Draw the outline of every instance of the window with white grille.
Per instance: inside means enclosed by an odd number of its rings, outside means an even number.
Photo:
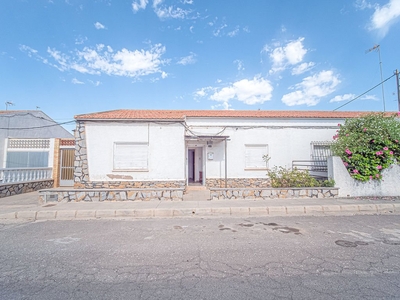
[[[6,168],[34,168],[49,167],[49,161],[50,139],[9,139],[7,145],[6,164]]]
[[[266,161],[264,160],[264,156],[269,154],[268,153],[268,145],[264,144],[255,144],[251,145],[245,145],[245,168],[248,169],[264,169],[268,167]]]
[[[133,170],[144,171],[148,170],[148,143],[137,143],[119,142],[114,143],[113,168],[115,170]]]

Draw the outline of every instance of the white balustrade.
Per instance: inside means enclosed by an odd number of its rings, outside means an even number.
[[[12,183],[32,181],[39,181],[48,180],[52,179],[52,168],[0,168],[0,184]]]

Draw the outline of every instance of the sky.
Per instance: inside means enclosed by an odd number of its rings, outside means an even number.
[[[400,69],[400,0],[310,0],[304,1],[282,0],[26,0],[3,0],[0,5],[0,97],[4,110],[41,110],[59,123],[71,121],[78,114],[119,109],[182,109],[285,110],[323,110],[398,111],[396,77],[391,77],[396,69]],[[381,87],[379,83],[390,77]],[[65,128],[74,129],[72,123]]]

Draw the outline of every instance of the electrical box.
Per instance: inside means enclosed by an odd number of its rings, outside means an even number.
[[[214,153],[212,152],[208,152],[207,155],[207,159],[209,160],[213,160],[214,156]]]

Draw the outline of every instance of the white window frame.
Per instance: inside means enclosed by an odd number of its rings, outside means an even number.
[[[268,145],[266,144],[245,144],[245,170],[264,170],[268,169],[268,162],[263,161],[263,155],[268,155]],[[257,157],[260,156],[259,158]]]
[[[113,153],[113,171],[148,171],[148,143],[138,142],[114,142]]]
[[[6,148],[4,152],[4,167],[8,169],[9,154],[14,153],[20,153],[22,152],[27,153],[28,156],[33,153],[42,153],[47,155],[46,161],[43,161],[44,165],[40,167],[30,167],[24,166],[12,167],[15,168],[47,168],[52,167],[53,158],[51,149],[53,149],[54,145],[50,139],[29,139],[8,138],[6,141]],[[29,157],[27,161],[29,163]]]

